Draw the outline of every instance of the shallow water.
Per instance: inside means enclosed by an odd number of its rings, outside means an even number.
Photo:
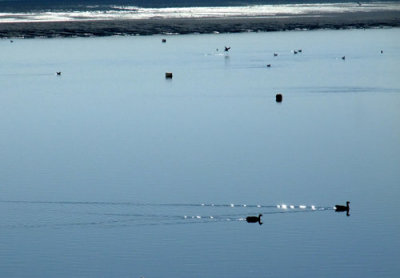
[[[399,275],[400,226],[398,208],[400,173],[400,84],[398,73],[400,42],[399,29],[375,30],[291,32],[207,35],[168,36],[165,45],[159,36],[70,39],[0,40],[0,221],[0,276],[5,277],[255,277],[395,277]],[[343,204],[351,200],[350,217],[333,211],[334,204]],[[245,223],[245,216],[262,214],[263,225]],[[283,103],[275,103],[276,92],[283,93]],[[167,70],[174,73],[172,81],[163,78]],[[225,45],[233,47],[228,54],[222,51]],[[294,54],[294,49],[302,49],[302,53]]]

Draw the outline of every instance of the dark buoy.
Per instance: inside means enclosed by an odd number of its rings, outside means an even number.
[[[247,222],[250,223],[259,223],[260,225],[264,224],[261,222],[261,218],[262,214],[259,214],[258,218],[257,216],[248,216],[246,219]]]
[[[282,94],[276,94],[276,102],[280,103],[281,101],[282,103],[283,98]]]
[[[383,54],[383,50],[381,50],[380,53]]]
[[[351,215],[349,213],[350,209],[349,205],[350,203],[348,200],[346,203],[346,206],[340,205],[335,205],[334,209],[335,209],[336,212],[346,212],[347,216]]]
[[[57,77],[58,76],[61,76],[61,72],[56,72]]]
[[[166,43],[166,39],[162,39],[162,43]]]
[[[173,75],[172,72],[166,72],[165,74],[165,78],[168,79],[172,79]]]

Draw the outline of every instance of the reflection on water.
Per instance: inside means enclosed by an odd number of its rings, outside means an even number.
[[[276,205],[248,204],[216,204],[212,203],[190,204],[162,204],[119,202],[55,202],[37,201],[33,202],[27,201],[0,201],[3,207],[5,207],[21,214],[5,222],[0,223],[0,227],[5,228],[34,228],[45,227],[90,226],[96,225],[101,226],[134,226],[157,225],[173,225],[196,224],[246,221],[246,215],[257,213],[268,217],[268,215],[303,213],[333,211],[332,206],[299,205],[288,205],[284,204]],[[259,223],[259,218],[255,220]],[[31,214],[33,210],[35,213]]]
[[[366,30],[170,36],[167,44],[160,43],[161,37],[120,37],[116,38],[33,40],[0,41],[0,200],[0,277],[8,277],[321,277],[395,277],[399,273],[398,252],[400,245],[398,217],[400,147],[400,85],[397,72],[400,59],[399,29]],[[352,200],[351,218],[335,212],[334,204]],[[246,217],[262,215],[262,226],[247,224]],[[274,100],[277,93],[284,95],[284,101],[278,106]],[[222,49],[224,45],[232,46],[227,59]],[[174,80],[165,81],[165,72],[173,72]],[[303,49],[302,54],[293,55],[292,49]],[[371,211],[370,204],[380,204]]]

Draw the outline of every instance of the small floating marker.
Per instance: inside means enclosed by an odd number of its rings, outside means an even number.
[[[279,205],[277,205],[277,208],[281,208],[281,206]]]
[[[302,209],[306,209],[306,206],[304,205],[300,205],[299,208]]]
[[[282,207],[282,209],[287,209],[287,205],[283,204]]]
[[[197,219],[201,219],[201,216],[196,216]]]
[[[294,205],[290,205],[290,208],[293,209],[296,207]]]
[[[232,207],[236,206],[234,204],[230,204],[231,208]]]
[[[172,72],[166,72],[165,74],[165,78],[168,79],[172,79],[173,75]]]
[[[205,206],[204,202],[203,204],[202,202],[201,206]]]
[[[276,93],[276,102],[278,102],[278,103],[282,102],[283,98],[282,94],[278,93],[277,95]]]
[[[184,219],[187,219],[187,216],[185,214]]]
[[[381,50],[380,53],[383,54],[383,50]]]
[[[313,204],[311,207],[312,210],[316,210],[316,208]]]
[[[166,39],[164,37],[162,40],[162,43],[166,43]]]
[[[271,64],[267,64],[267,67],[270,68],[271,66]]]
[[[260,206],[262,205],[257,205],[258,208],[262,207]]]
[[[210,219],[214,219],[214,217],[212,216],[210,216]]]
[[[61,76],[61,72],[56,72],[57,77],[58,76]]]
[[[243,204],[243,207],[247,207],[247,205],[245,204]]]

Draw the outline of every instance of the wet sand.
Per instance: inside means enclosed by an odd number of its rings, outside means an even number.
[[[177,34],[204,33],[211,33],[215,32],[224,33],[232,33],[254,31],[312,30],[317,29],[336,29],[369,28],[400,27],[400,13],[397,11],[379,11],[377,12],[361,12],[303,15],[291,15],[275,17],[198,18],[163,19],[165,18],[125,20],[90,21],[50,22],[4,23],[0,23],[0,38],[21,37],[29,38],[40,37],[86,37],[97,36],[130,35]]]

